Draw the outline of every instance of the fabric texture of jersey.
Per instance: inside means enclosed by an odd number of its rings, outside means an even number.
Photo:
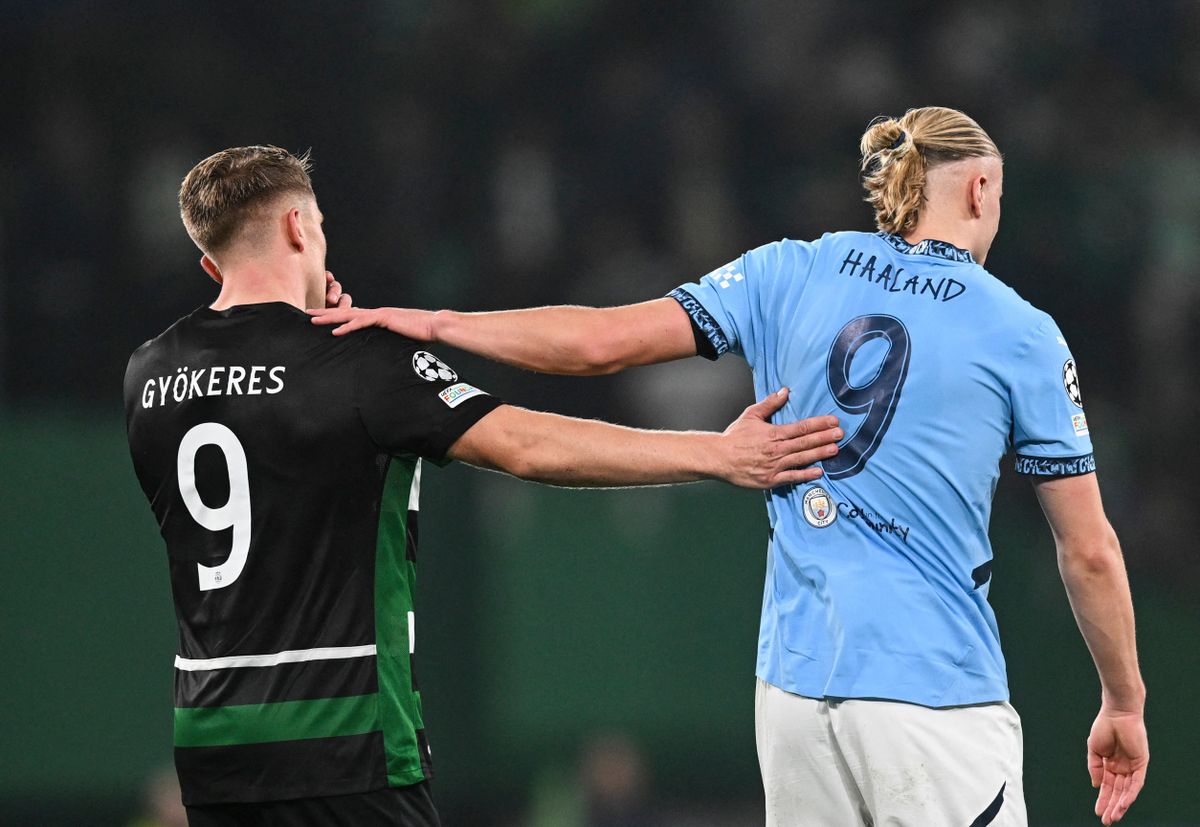
[[[757,666],[757,677],[790,692],[816,698],[879,698],[939,707],[1008,700],[1007,678],[994,615],[988,601],[992,556],[987,531],[1001,457],[1013,448],[1019,473],[1066,476],[1095,470],[1074,361],[1055,322],[975,263],[969,252],[936,240],[911,245],[898,236],[844,231],[811,242],[785,241],[765,245],[671,294],[688,313],[711,358],[733,351],[750,363],[758,399],[785,385],[792,391],[776,422],[830,414],[838,416],[847,435],[817,483],[774,489],[767,496],[771,530]]]
[[[174,753],[186,805],[352,794],[417,783],[431,776],[413,660],[415,620],[413,605],[421,457],[441,463],[454,440],[501,403],[468,384],[416,342],[378,330],[336,338],[289,304],[273,303],[223,309],[200,308],[133,353],[124,379],[127,426],[133,464],[166,543],[179,635],[175,677]]]

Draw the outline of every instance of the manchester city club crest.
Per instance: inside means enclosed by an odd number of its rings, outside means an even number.
[[[837,517],[836,505],[827,491],[819,486],[814,486],[806,491],[803,498],[803,513],[806,520],[810,525],[819,528],[826,527],[835,521]]]

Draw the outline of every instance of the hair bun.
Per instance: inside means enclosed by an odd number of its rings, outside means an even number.
[[[861,141],[861,149],[864,157],[872,156],[884,151],[898,149],[908,142],[909,135],[902,125],[899,119],[887,116],[880,116],[870,124]]]
[[[874,207],[876,223],[880,230],[889,233],[903,233],[915,227],[922,206],[927,168],[965,157],[1001,157],[994,143],[975,121],[957,110],[941,107],[911,109],[900,119],[888,116],[877,117],[868,126],[861,140],[863,185],[867,192],[866,200]],[[916,132],[922,137],[918,149],[915,138]]]

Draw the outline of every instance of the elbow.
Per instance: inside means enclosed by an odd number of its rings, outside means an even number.
[[[608,309],[588,309],[585,315],[579,317],[572,333],[569,347],[574,357],[576,374],[589,376],[610,375],[637,364],[634,360],[638,352],[642,350],[636,343],[636,336],[631,336],[626,330],[628,323]]]
[[[473,464],[522,479],[528,479],[531,473],[535,473],[535,464],[531,462],[526,452],[521,450],[518,446],[506,444],[493,444],[488,446],[487,455],[474,460]]]
[[[1090,574],[1103,574],[1124,567],[1123,559],[1118,539],[1111,527],[1106,524],[1103,530],[1091,536],[1062,538],[1058,544],[1058,552],[1060,567]]]
[[[536,462],[520,453],[509,458],[499,469],[505,473],[517,478],[530,481],[539,481],[541,470]]]
[[[527,444],[520,440],[493,455],[491,464],[494,469],[520,479],[535,482],[542,482],[554,477],[555,470],[548,456],[535,444]]]
[[[578,341],[572,349],[576,356],[573,374],[585,376],[598,376],[616,373],[629,366],[617,347],[600,337],[580,332]]]

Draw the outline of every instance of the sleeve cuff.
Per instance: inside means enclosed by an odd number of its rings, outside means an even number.
[[[445,455],[457,440],[487,414],[504,404],[501,400],[486,393],[465,402],[461,407],[462,414],[449,422],[436,434],[427,439],[423,457],[442,467],[451,461]]]
[[[680,287],[669,292],[668,297],[675,299],[688,314],[692,325],[698,355],[713,362],[730,349],[728,339],[711,315],[695,297]]]
[[[1073,457],[1052,458],[1017,455],[1015,461],[1015,469],[1018,474],[1033,476],[1076,476],[1094,472],[1096,468],[1094,454],[1089,454]]]

